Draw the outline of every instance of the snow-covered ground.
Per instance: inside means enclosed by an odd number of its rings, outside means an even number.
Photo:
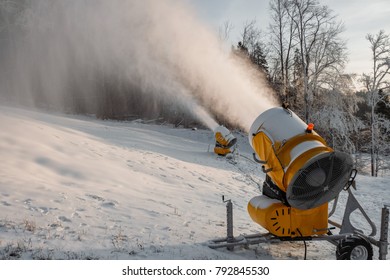
[[[0,259],[303,259],[304,247],[302,242],[257,245],[228,251],[224,249],[213,250],[206,246],[206,241],[226,235],[226,208],[221,199],[222,195],[234,202],[234,225],[235,235],[265,232],[260,226],[252,222],[246,210],[248,201],[258,194],[264,176],[259,165],[250,160],[251,152],[246,136],[237,133],[240,154],[233,162],[213,154],[213,135],[212,131],[175,128],[170,126],[146,124],[139,121],[129,122],[101,121],[91,117],[50,114],[22,109],[0,106]],[[390,202],[390,178],[372,178],[358,175],[355,194],[374,222],[379,226],[381,206]],[[327,242],[308,242],[307,259],[335,259],[335,247]],[[340,196],[340,203],[334,219],[340,221],[347,195],[344,191]],[[357,215],[353,219],[358,227],[367,227],[361,216]],[[375,259],[379,251],[374,247]]]

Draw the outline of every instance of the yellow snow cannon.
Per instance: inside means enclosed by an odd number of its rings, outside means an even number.
[[[335,198],[347,183],[350,177],[353,167],[353,161],[349,155],[335,151],[327,145],[324,139],[314,131],[314,125],[305,123],[293,112],[286,107],[276,107],[268,110],[259,115],[250,128],[249,137],[250,144],[255,152],[254,157],[257,162],[262,164],[262,168],[266,175],[266,179],[263,185],[262,195],[252,198],[248,205],[248,211],[251,218],[274,235],[280,237],[304,237],[328,233],[328,202]]]
[[[217,127],[214,131],[215,135],[215,141],[216,139],[214,150],[215,153],[221,156],[225,156],[233,151],[232,147],[236,144],[237,140],[237,138],[232,134],[230,130],[229,130],[225,127],[221,125]]]

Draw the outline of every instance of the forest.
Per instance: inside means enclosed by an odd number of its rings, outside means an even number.
[[[371,154],[371,176],[377,176],[380,169],[387,169],[390,152],[390,82],[390,36],[383,29],[374,34],[366,34],[365,37],[369,43],[372,67],[361,74],[345,72],[345,66],[348,61],[348,50],[343,35],[345,29],[341,19],[337,17],[331,7],[325,6],[314,0],[271,0],[269,4],[272,20],[266,32],[256,26],[256,20],[246,22],[241,33],[242,39],[235,49],[245,53],[246,57],[264,73],[281,102],[285,102],[307,122],[314,122],[317,129],[327,140],[330,145],[336,149],[351,153],[362,152]],[[221,38],[228,38],[231,23],[227,20],[219,30]]]

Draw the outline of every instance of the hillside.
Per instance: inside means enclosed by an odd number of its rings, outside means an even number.
[[[205,130],[177,128],[167,125],[146,124],[139,120],[131,122],[99,121],[92,117],[50,114],[22,109],[0,106],[0,259],[302,259],[304,247],[302,242],[277,244],[266,244],[237,249],[231,252],[224,249],[212,250],[204,244],[213,238],[225,236],[225,207],[221,199],[222,194],[233,201],[235,234],[265,232],[260,226],[252,222],[246,211],[247,201],[260,193],[258,188],[264,177],[259,165],[250,160],[251,152],[246,136],[237,133],[240,155],[231,161],[213,154],[213,132]],[[375,223],[379,225],[381,205],[390,202],[390,178],[372,178],[359,175],[357,179],[357,197]],[[308,259],[335,259],[334,246],[326,242],[308,242]],[[359,215],[355,219],[359,226],[366,226]],[[339,203],[344,204],[347,196],[343,192]],[[340,205],[336,214],[339,220],[342,215]]]

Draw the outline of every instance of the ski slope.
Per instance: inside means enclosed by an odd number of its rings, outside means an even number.
[[[228,251],[224,249],[213,250],[206,246],[207,240],[226,236],[226,209],[221,197],[232,199],[234,206],[234,235],[266,232],[260,226],[252,222],[246,210],[248,201],[258,194],[264,176],[259,165],[250,160],[251,150],[245,135],[237,133],[239,154],[231,161],[213,154],[213,132],[205,130],[177,128],[167,125],[146,124],[139,121],[127,122],[103,121],[87,116],[74,116],[45,113],[18,108],[0,106],[0,259],[303,259],[304,247],[302,242],[287,242],[276,244],[265,244]],[[357,179],[357,197],[375,223],[379,226],[381,206],[390,202],[390,178],[372,178],[359,175]],[[328,242],[308,242],[307,259],[335,259],[335,247]],[[341,219],[346,194],[342,193],[335,219]],[[361,215],[356,215],[353,223],[362,228],[368,227]],[[374,257],[377,258],[378,250],[374,246]]]

